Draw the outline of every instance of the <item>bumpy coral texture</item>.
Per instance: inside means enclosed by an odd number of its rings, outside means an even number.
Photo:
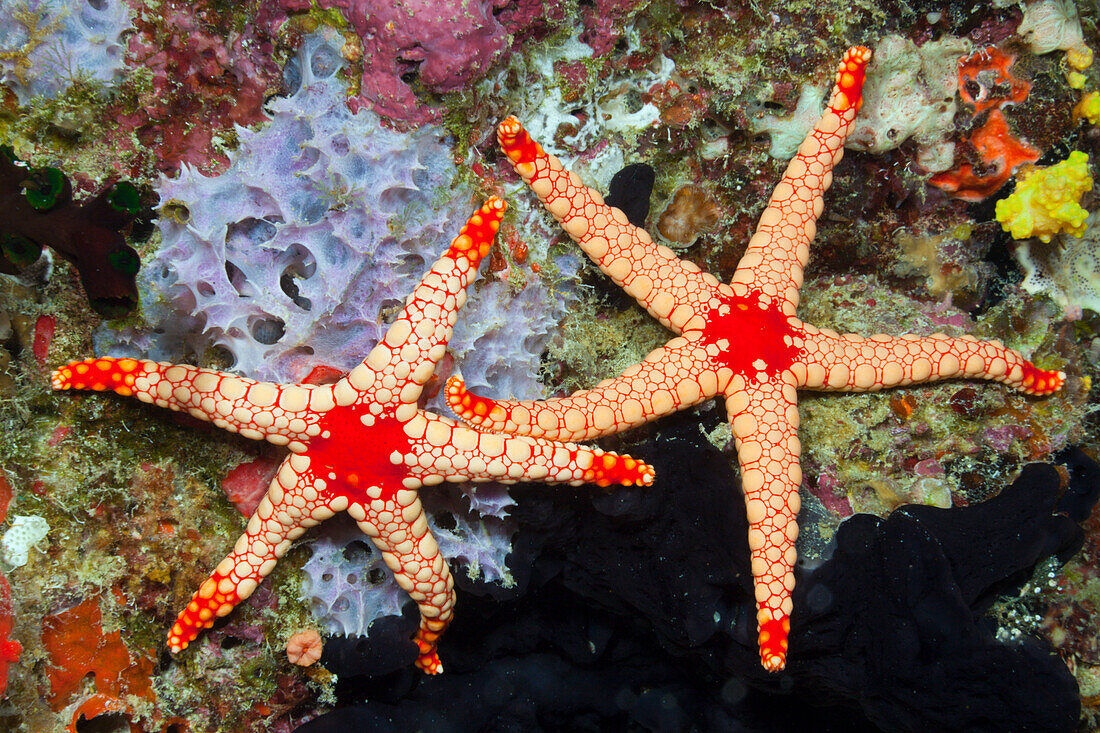
[[[1063,235],[1054,244],[1044,245],[1028,240],[1018,243],[1013,253],[1026,274],[1021,286],[1028,292],[1046,294],[1063,307],[1067,317],[1075,319],[1082,317],[1086,309],[1100,314],[1100,214],[1092,213],[1086,221],[1083,234],[1076,236]]]
[[[1100,92],[1093,91],[1085,94],[1075,108],[1074,112],[1076,116],[1085,118],[1090,124],[1095,125],[1100,124]]]
[[[957,87],[956,60],[969,47],[964,39],[948,36],[918,47],[911,41],[899,35],[889,35],[875,47],[875,60],[868,72],[868,83],[864,93],[865,105],[848,142],[848,147],[877,154],[897,148],[912,137],[918,144],[918,161],[925,170],[937,172],[951,167],[954,146],[950,139],[953,132],[956,109],[955,92]]]
[[[38,545],[47,535],[49,531],[49,526],[46,520],[41,517],[33,515],[25,516],[15,516],[0,542],[0,561],[9,568],[16,568],[24,566],[28,561],[30,550]]]
[[[1016,239],[1036,237],[1047,243],[1057,233],[1064,231],[1076,237],[1081,237],[1085,232],[1088,213],[1079,203],[1083,194],[1092,188],[1093,180],[1089,172],[1089,155],[1075,150],[1064,161],[1046,168],[1032,168],[1020,173],[1014,193],[996,203],[996,217],[1004,229]]]
[[[131,10],[124,0],[8,0],[0,4],[0,82],[12,90],[23,105],[36,95],[53,97],[62,92],[77,78],[82,76],[109,83],[117,80],[122,71],[124,50],[120,38],[130,26]]]
[[[1036,0],[1024,4],[1024,16],[1017,30],[1018,35],[1025,39],[1035,54],[1043,54],[1059,49],[1065,50],[1081,46],[1083,42],[1083,34],[1076,4],[1069,0]]]

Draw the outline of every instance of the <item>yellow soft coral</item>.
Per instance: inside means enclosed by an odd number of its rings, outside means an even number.
[[[1064,231],[1080,237],[1085,231],[1085,220],[1088,214],[1079,204],[1081,196],[1092,187],[1093,181],[1088,171],[1089,158],[1084,152],[1074,151],[1065,161],[1046,168],[1034,167],[1019,173],[1015,192],[996,203],[996,219],[1016,240],[1035,236],[1047,243],[1054,234]]]
[[[1083,117],[1094,125],[1100,124],[1100,92],[1093,91],[1084,95],[1074,109],[1074,115],[1078,118]]]
[[[1092,49],[1084,44],[1066,50],[1065,61],[1072,70],[1068,71],[1066,76],[1070,87],[1074,89],[1082,89],[1087,82],[1087,77],[1082,72],[1092,65],[1094,57]]]
[[[1093,64],[1094,56],[1092,49],[1085,45],[1080,45],[1067,50],[1065,58],[1067,62],[1070,66],[1078,71],[1083,71]]]

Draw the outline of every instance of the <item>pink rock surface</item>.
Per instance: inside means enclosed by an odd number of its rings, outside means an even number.
[[[353,110],[366,107],[392,120],[422,124],[439,119],[442,110],[423,104],[416,96],[407,80],[414,72],[427,90],[439,93],[454,91],[482,76],[509,46],[508,33],[492,12],[501,0],[410,0],[400,3],[371,0],[319,0],[321,8],[340,10],[353,26],[362,43],[363,71],[359,97],[350,101]],[[290,12],[308,10],[310,0],[284,0],[283,6]]]

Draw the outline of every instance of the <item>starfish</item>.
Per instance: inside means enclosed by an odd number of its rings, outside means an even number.
[[[359,365],[332,386],[278,385],[196,367],[132,359],[99,358],[70,363],[52,373],[54,389],[110,390],[202,419],[243,436],[286,446],[290,451],[235,547],[197,591],[168,633],[168,647],[176,653],[251,594],[299,535],[339,511],[346,511],[378,548],[401,586],[418,605],[421,617],[415,640],[420,651],[415,665],[431,675],[443,671],[435,645],[454,614],[453,578],[429,529],[417,490],[447,481],[532,481],[544,483],[651,484],[653,468],[632,458],[574,444],[488,433],[418,408],[418,398],[447,347],[466,288],[491,246],[505,209],[505,202],[493,197],[472,215],[450,247],[421,281],[382,340]]]
[[[863,391],[957,377],[993,379],[1032,395],[1049,394],[1061,388],[1065,374],[1040,370],[1000,342],[934,334],[928,337],[844,334],[802,322],[795,315],[808,252],[831,176],[859,108],[869,49],[849,48],[839,67],[827,111],[787,167],[728,285],[658,244],[590,188],[533,140],[514,117],[504,121],[497,132],[501,149],[553,216],[605,274],[677,336],[618,377],[567,397],[540,401],[494,400],[469,393],[459,378],[448,380],[447,401],[463,420],[487,429],[557,440],[585,440],[612,434],[719,396],[724,398],[735,441],[747,511],[761,662],[768,671],[781,671],[786,663],[801,482],[797,389]]]

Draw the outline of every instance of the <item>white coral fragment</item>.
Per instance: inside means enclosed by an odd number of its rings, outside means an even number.
[[[1076,6],[1071,0],[1038,0],[1026,4],[1024,8],[1024,17],[1016,32],[1025,39],[1034,53],[1043,54],[1056,50],[1067,50],[1084,46],[1083,34]]]
[[[1056,237],[1048,244],[1033,239],[1018,242],[1013,254],[1026,274],[1021,284],[1025,291],[1034,294],[1046,294],[1063,308],[1068,319],[1079,319],[1086,309],[1100,314],[1100,213],[1092,213],[1086,221],[1086,231],[1082,237],[1063,235]]]
[[[30,549],[38,545],[47,535],[50,528],[45,518],[33,515],[21,515],[13,517],[9,528],[0,540],[0,558],[7,567],[12,568],[21,567],[27,563]]]

